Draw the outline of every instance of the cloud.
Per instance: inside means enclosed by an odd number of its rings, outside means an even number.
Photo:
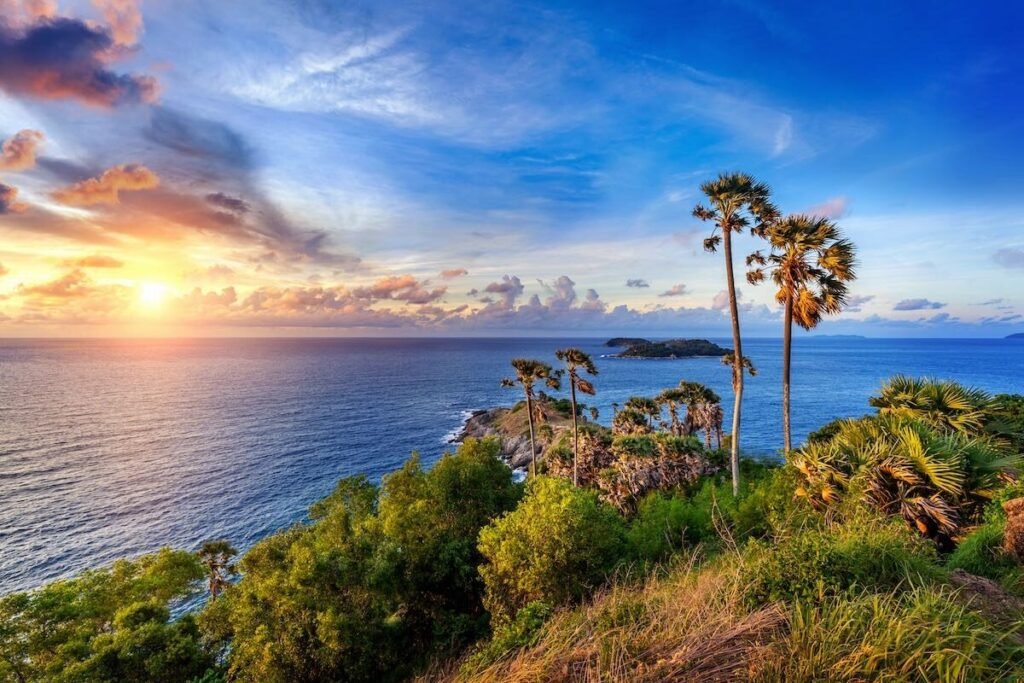
[[[111,256],[100,254],[93,254],[74,259],[65,260],[64,265],[77,269],[88,268],[119,268],[123,266],[123,262]]]
[[[839,219],[847,214],[849,202],[847,198],[843,196],[838,196],[827,199],[821,203],[807,208],[804,213],[814,216],[820,216],[835,219]]]
[[[943,308],[947,304],[939,302],[934,302],[924,298],[917,298],[913,299],[904,299],[895,304],[893,311],[912,311]]]
[[[682,283],[678,283],[669,289],[663,292],[658,295],[660,297],[673,297],[682,296],[687,293],[686,285]]]
[[[88,296],[92,290],[88,276],[80,269],[75,269],[56,279],[34,286],[19,286],[17,291],[20,296],[31,296],[49,299],[61,299],[78,298]]]
[[[432,289],[427,289],[427,282],[421,282],[411,275],[402,275],[400,276],[391,276],[380,279],[371,286],[353,289],[352,294],[355,298],[371,300],[390,300],[403,301],[413,304],[424,304],[433,302],[441,298],[448,289],[444,286]]]
[[[251,208],[248,202],[240,198],[234,197],[221,192],[206,194],[205,197],[206,201],[212,205],[236,214],[241,214],[248,213]]]
[[[971,305],[984,306],[994,306],[1002,303],[1006,299],[1002,298],[995,298],[973,304]]]
[[[0,277],[4,276],[10,272],[1,262],[0,265]]]
[[[864,304],[868,303],[876,298],[874,295],[852,295],[847,297],[846,304],[844,311],[847,312],[860,312]]]
[[[714,297],[712,303],[712,309],[721,311],[729,308],[729,295],[727,290],[720,290]],[[742,291],[738,290],[737,289],[736,294],[737,301],[742,300],[743,296]]]
[[[494,294],[499,295],[500,299],[489,305],[497,309],[507,310],[511,310],[514,306],[516,299],[524,292],[525,288],[518,276],[510,276],[505,274],[500,282],[493,282],[487,285],[483,291],[488,294]]]
[[[16,188],[0,183],[0,215],[25,212],[28,208],[26,204],[18,202],[17,198],[18,190]]]
[[[42,19],[24,30],[0,22],[0,89],[17,96],[29,96],[44,99],[73,99],[92,106],[107,108],[125,104],[152,103],[158,98],[158,83],[152,76],[120,74],[109,69],[109,63],[119,56],[110,32],[103,27],[68,18]]]
[[[650,286],[648,282],[643,279],[636,278],[632,279],[627,279],[625,285],[630,288],[649,288]]]
[[[93,0],[93,5],[101,11],[110,29],[110,34],[117,45],[128,47],[136,44],[143,27],[143,17],[137,0]]]
[[[993,260],[999,265],[1008,268],[1024,268],[1024,249],[1018,248],[1001,248],[994,253]]]
[[[449,280],[468,275],[468,270],[464,268],[455,268],[441,271],[440,277],[444,279]]]
[[[0,0],[0,13],[9,25],[18,27],[35,23],[40,19],[46,19],[54,17],[57,11],[57,5],[55,0]]]
[[[0,170],[13,171],[30,169],[35,166],[37,148],[44,138],[43,132],[29,129],[23,129],[4,142],[0,148]]]
[[[54,198],[65,204],[78,205],[115,204],[119,202],[119,192],[124,191],[135,191],[156,188],[160,182],[158,176],[143,165],[135,164],[114,166],[103,172],[100,176],[86,179],[53,193]]]

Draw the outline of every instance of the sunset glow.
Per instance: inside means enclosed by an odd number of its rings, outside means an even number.
[[[149,321],[169,334],[503,335],[571,332],[727,335],[729,326],[717,261],[702,253],[706,227],[690,215],[701,181],[737,166],[767,180],[785,210],[833,217],[859,246],[862,266],[849,306],[819,331],[877,336],[1003,336],[1024,324],[1024,225],[1012,173],[1024,139],[1009,113],[1023,98],[1017,8],[964,8],[955,23],[886,5],[881,23],[867,9],[839,25],[827,13],[691,2],[636,14],[622,8],[557,3],[544,9],[442,1],[427,15],[403,3],[373,3],[371,8],[330,3],[169,3],[0,1],[0,62],[20,65],[0,74],[0,335],[17,336],[133,335],[137,309],[161,311]],[[777,335],[782,311],[768,290],[739,283],[746,325],[755,334]],[[882,46],[861,69],[850,70],[847,56],[862,53],[865,33]],[[58,58],[34,50],[43,43],[64,45]],[[756,248],[750,236],[737,236],[738,254]],[[864,73],[889,72],[885,85]],[[914,248],[893,249],[894,234]],[[707,26],[725,33],[709,42]]]

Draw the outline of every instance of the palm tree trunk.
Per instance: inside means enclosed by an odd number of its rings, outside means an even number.
[[[784,451],[787,455],[791,449],[790,390],[792,335],[792,323],[793,307],[792,292],[787,292],[785,305],[783,351],[783,418],[784,440]]]
[[[739,444],[743,387],[743,359],[738,311],[738,304],[734,279],[731,243],[731,233],[730,229],[723,229],[723,243],[726,262],[727,284],[729,299],[734,349],[733,378],[733,385],[735,397],[732,419],[731,450],[731,461],[733,492],[735,497],[739,492]]]
[[[529,393],[526,393],[526,400],[528,413],[528,417],[531,451],[531,477],[536,478],[536,450],[534,424],[534,420],[532,410],[532,398]]]
[[[573,466],[573,485],[578,487],[578,436],[577,413],[576,386],[575,378],[570,376],[571,399],[573,418],[574,459]]]

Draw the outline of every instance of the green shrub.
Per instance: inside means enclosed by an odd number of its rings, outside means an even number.
[[[514,619],[498,628],[491,639],[480,646],[467,658],[460,669],[461,673],[465,675],[488,666],[516,650],[536,644],[542,633],[543,627],[555,610],[547,603],[535,600],[519,610]]]
[[[961,569],[967,572],[998,581],[1008,589],[1017,593],[1024,592],[1024,569],[1003,551],[1002,545],[1005,522],[996,520],[978,527],[965,537],[954,552],[949,557],[945,566],[950,569]]]
[[[518,610],[535,600],[557,605],[579,599],[600,583],[625,555],[625,532],[623,520],[611,507],[599,501],[595,493],[575,488],[565,480],[539,476],[529,482],[525,498],[516,509],[483,528],[479,537],[479,549],[487,561],[479,569],[486,587],[484,603],[499,627],[511,620]]]
[[[754,606],[778,600],[814,600],[851,591],[887,591],[904,584],[927,582],[939,579],[942,575],[934,548],[899,524],[868,519],[851,521],[840,527],[808,530],[783,540],[776,546],[760,541],[752,541],[746,550],[740,578],[748,602]]]
[[[639,560],[658,561],[687,545],[695,544],[709,539],[714,533],[710,509],[678,494],[669,494],[653,492],[642,500],[630,525],[627,536],[631,549]]]
[[[312,525],[299,525],[263,540],[245,555],[240,563],[243,579],[209,607],[202,621],[211,642],[224,643],[230,637],[229,660],[231,681],[384,681],[405,679],[430,657],[450,653],[486,632],[488,619],[482,600],[484,586],[475,568],[483,560],[475,544],[481,526],[514,506],[520,495],[520,487],[513,483],[511,472],[498,458],[498,441],[467,439],[455,455],[446,455],[431,470],[424,470],[414,455],[402,469],[385,477],[379,492],[362,477],[343,480],[333,493],[311,509]]]

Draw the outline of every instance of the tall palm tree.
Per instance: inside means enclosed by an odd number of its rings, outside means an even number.
[[[682,397],[687,409],[686,419],[687,431],[691,435],[699,431],[703,431],[705,435],[705,445],[710,450],[712,434],[716,428],[720,428],[721,411],[720,398],[713,390],[698,382],[690,382],[685,380],[680,382],[677,390]]]
[[[231,577],[236,571],[232,558],[237,555],[237,551],[226,539],[208,541],[203,544],[197,554],[199,560],[207,570],[208,584],[211,600],[215,600],[222,591],[229,585]]]
[[[551,366],[541,361],[522,358],[515,358],[510,362],[517,375],[513,378],[503,378],[501,384],[505,387],[514,387],[517,383],[522,387],[525,396],[529,427],[531,450],[531,476],[536,477],[536,443],[534,413],[534,401],[535,397],[534,388],[537,382],[542,382],[551,389],[556,390],[560,388],[560,374],[552,370]]]
[[[579,375],[581,371],[593,376],[597,375],[598,371],[591,357],[578,348],[567,348],[556,351],[556,358],[565,364],[565,372],[568,376],[570,388],[573,425],[573,485],[578,486],[578,471],[579,453],[577,413],[577,391],[589,395],[595,395],[596,391],[592,383]]]
[[[708,206],[699,203],[692,212],[695,218],[713,223],[712,235],[704,240],[704,250],[715,252],[720,244],[723,248],[726,265],[726,275],[734,350],[734,361],[732,365],[732,382],[735,396],[732,423],[731,464],[734,496],[739,494],[739,456],[741,413],[743,386],[743,360],[737,296],[734,277],[731,239],[733,232],[742,232],[749,228],[755,235],[761,235],[767,226],[778,218],[778,211],[770,200],[770,191],[768,186],[743,173],[729,173],[702,184],[701,189],[708,199]]]
[[[775,222],[763,232],[772,247],[767,257],[757,251],[747,258],[747,266],[757,265],[746,276],[752,285],[764,280],[766,271],[770,272],[773,283],[777,286],[776,300],[784,306],[783,369],[783,431],[785,452],[791,451],[790,389],[792,341],[792,326],[794,322],[806,330],[815,328],[824,315],[839,313],[846,303],[847,283],[855,279],[855,246],[842,236],[838,226],[828,218],[794,215]]]

